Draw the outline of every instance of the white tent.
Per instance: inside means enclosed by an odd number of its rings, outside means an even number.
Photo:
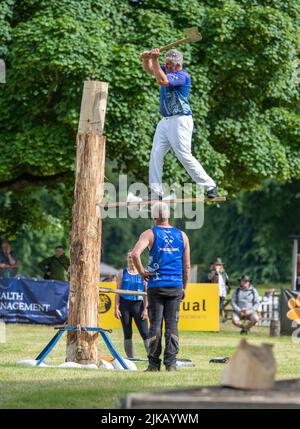
[[[101,278],[113,275],[118,275],[119,272],[120,271],[115,268],[105,263],[101,262],[100,265],[100,276]]]

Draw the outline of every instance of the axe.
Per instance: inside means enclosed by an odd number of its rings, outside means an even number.
[[[160,52],[162,52],[170,49],[176,46],[191,42],[195,42],[201,40],[202,38],[201,34],[198,31],[197,27],[192,27],[187,29],[186,28],[185,33],[186,37],[182,39],[176,41],[166,45],[160,48]]]

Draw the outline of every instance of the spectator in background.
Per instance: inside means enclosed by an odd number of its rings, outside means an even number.
[[[70,261],[68,257],[64,254],[64,250],[63,246],[57,246],[55,249],[55,255],[45,259],[38,264],[38,266],[44,274],[44,279],[51,279],[55,280],[66,281],[68,276],[68,272]]]
[[[117,275],[115,274],[111,275],[109,275],[102,280],[100,281],[105,282],[117,282]]]
[[[274,318],[275,314],[275,312],[279,309],[277,308],[278,304],[278,299],[275,295],[275,290],[273,287],[272,289],[266,290],[261,302],[260,311],[261,316],[268,321],[270,319]]]
[[[231,289],[229,283],[229,278],[227,274],[224,269],[224,264],[221,259],[222,258],[217,258],[214,262],[212,266],[212,268],[209,274],[208,275],[208,280],[212,283],[218,283],[219,285],[220,306],[219,310],[220,314],[220,318],[222,319],[222,313],[226,298]]]
[[[257,314],[257,310],[260,303],[260,298],[256,290],[251,283],[249,276],[243,275],[240,279],[240,285],[234,292],[231,301],[232,306],[233,310],[233,315],[232,320],[233,324],[241,329],[241,334],[248,334],[251,327],[258,323],[259,319],[259,315]],[[242,322],[246,320],[249,323],[243,324]]]
[[[270,289],[266,291],[265,292],[264,296],[262,300],[262,302],[268,303],[272,303],[273,301],[273,297],[275,293],[275,289],[273,288],[271,289]]]
[[[128,358],[135,358],[133,339],[132,338],[132,323],[134,319],[136,325],[143,340],[145,349],[148,355],[149,349],[149,340],[147,302],[147,297],[140,295],[120,295],[116,294],[115,303],[115,317],[121,320],[124,338],[124,349]],[[146,292],[146,281],[141,277],[133,263],[131,250],[129,250],[127,254],[127,268],[125,268],[119,273],[117,283],[117,289],[122,290],[128,290],[138,292]]]
[[[13,277],[16,275],[17,269],[17,260],[13,253],[11,253],[11,245],[9,241],[5,240],[3,240],[1,244],[0,261],[0,278],[6,278]]]

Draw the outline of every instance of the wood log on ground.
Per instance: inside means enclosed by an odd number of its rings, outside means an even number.
[[[264,390],[273,388],[275,380],[276,364],[272,350],[273,344],[263,344],[259,346],[250,345],[244,338],[240,343],[237,349],[225,367],[222,374],[221,385],[241,389],[262,389]]]

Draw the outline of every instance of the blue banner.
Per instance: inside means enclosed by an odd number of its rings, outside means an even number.
[[[33,323],[54,325],[64,323],[67,319],[67,308],[69,285],[67,282],[52,280],[46,280],[26,279],[16,277],[0,279],[0,317],[7,323]]]

